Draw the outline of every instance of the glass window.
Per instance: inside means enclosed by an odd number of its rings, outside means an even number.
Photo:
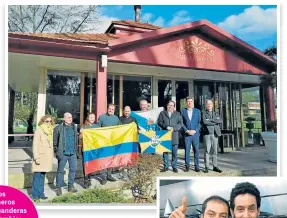
[[[158,80],[158,107],[165,107],[165,109],[168,102],[168,101],[172,99],[172,84],[170,80]]]
[[[130,76],[108,75],[107,88],[107,99],[108,103],[113,103],[117,106],[115,114],[119,116],[120,114],[120,105],[122,105],[122,107],[129,106],[132,108],[130,109],[135,111],[140,110],[139,103],[141,99],[146,99],[150,104],[151,102],[151,77]],[[123,99],[121,103],[120,101],[120,92],[122,92],[123,96]],[[120,87],[121,79],[122,76],[122,90],[120,90],[121,85]]]
[[[95,112],[96,108],[96,74],[94,73],[85,73],[84,93],[84,115],[83,119],[84,121],[87,117],[87,114],[90,112]]]
[[[176,81],[176,110],[179,111],[184,108],[186,107],[186,102],[185,98],[189,95],[188,82],[186,81]]]
[[[123,76],[123,107],[127,105],[131,107],[132,108],[130,109],[135,111],[140,110],[140,105],[139,107],[140,100],[145,99],[150,103],[151,103],[151,78],[149,77],[128,76]]]
[[[72,114],[74,123],[79,124],[80,120],[80,95],[81,77],[81,73],[77,72],[58,71],[54,70],[48,70],[47,78],[46,83],[46,113],[53,115],[56,119],[58,124],[63,121],[64,113],[69,112]]]
[[[119,115],[119,92],[120,92],[119,88],[120,88],[119,84],[120,80],[119,81],[119,76],[115,75],[108,75],[107,82],[107,104],[112,103],[116,105],[115,113],[118,117]]]

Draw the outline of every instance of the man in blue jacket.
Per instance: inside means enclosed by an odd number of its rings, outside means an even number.
[[[186,100],[187,108],[181,110],[181,112],[183,119],[183,128],[185,135],[185,162],[186,172],[188,172],[190,167],[190,153],[191,143],[193,148],[194,154],[194,160],[195,170],[196,172],[200,172],[199,165],[199,136],[200,136],[199,132],[201,119],[201,115],[200,111],[193,106],[193,98],[187,96]]]

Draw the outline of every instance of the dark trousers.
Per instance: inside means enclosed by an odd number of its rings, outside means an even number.
[[[199,169],[199,135],[194,135],[196,136],[186,136],[185,139],[185,165],[188,167],[190,167],[190,152],[191,146],[192,144],[194,155],[194,164],[196,169]]]
[[[38,199],[42,197],[44,197],[44,184],[46,172],[35,172],[33,176],[32,189],[32,198],[34,199]]]
[[[97,175],[103,179],[104,180],[108,180],[106,179],[112,175],[112,169],[104,169],[100,171]]]
[[[172,145],[172,166],[173,168],[177,168],[177,157],[178,145]],[[169,167],[169,163],[168,154],[169,153],[165,152],[163,153],[164,167],[164,168],[168,168]]]
[[[62,155],[62,159],[58,161],[58,166],[56,180],[56,186],[59,187],[63,187],[64,181],[64,169],[67,162],[69,163],[69,170],[68,183],[68,187],[72,187],[74,184],[77,167],[77,155],[75,154],[71,155]]]

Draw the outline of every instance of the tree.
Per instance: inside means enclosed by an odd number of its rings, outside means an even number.
[[[93,5],[81,5],[83,6],[75,5],[10,5],[8,8],[8,24],[9,32],[14,32],[47,33],[75,33],[93,31],[97,30],[97,26],[100,24],[99,15],[99,6]]]
[[[271,73],[267,75],[263,75],[261,78],[261,81],[262,85],[267,86],[265,87],[270,87],[276,91],[277,83],[277,68],[274,73],[275,74],[271,74],[274,72],[269,72]],[[274,44],[273,46],[269,47],[264,50],[264,54],[276,60],[277,56],[277,48]]]
[[[28,120],[31,119],[33,121],[36,115],[37,109],[37,93],[31,93],[15,92],[15,99],[14,118],[20,120],[22,120],[24,123],[28,124]]]
[[[274,44],[273,46],[266,48],[263,52],[264,54],[274,59],[277,59],[277,48]]]

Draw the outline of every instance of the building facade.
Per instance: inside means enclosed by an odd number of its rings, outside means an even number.
[[[133,110],[138,110],[140,99],[147,99],[152,108],[165,106],[169,99],[176,101],[176,109],[179,110],[185,107],[185,96],[194,96],[195,107],[202,109],[206,99],[213,99],[215,103],[215,109],[222,115],[224,122],[222,128],[235,134],[234,142],[239,146],[244,146],[244,90],[253,89],[257,90],[260,107],[261,123],[261,129],[266,129],[266,120],[275,120],[274,94],[272,89],[264,88],[261,84],[261,76],[275,71],[277,62],[260,51],[206,20],[202,20],[167,28],[163,28],[137,21],[113,21],[104,34],[41,34],[9,33],[8,41],[9,61],[9,125],[9,133],[13,132],[13,117],[15,92],[37,93],[37,122],[44,114],[54,112],[59,120],[63,119],[63,114],[68,111],[73,114],[75,123],[82,124],[88,112],[95,112],[97,116],[106,112],[107,103],[113,103],[117,105],[117,114],[122,115],[123,106],[130,105]]]

